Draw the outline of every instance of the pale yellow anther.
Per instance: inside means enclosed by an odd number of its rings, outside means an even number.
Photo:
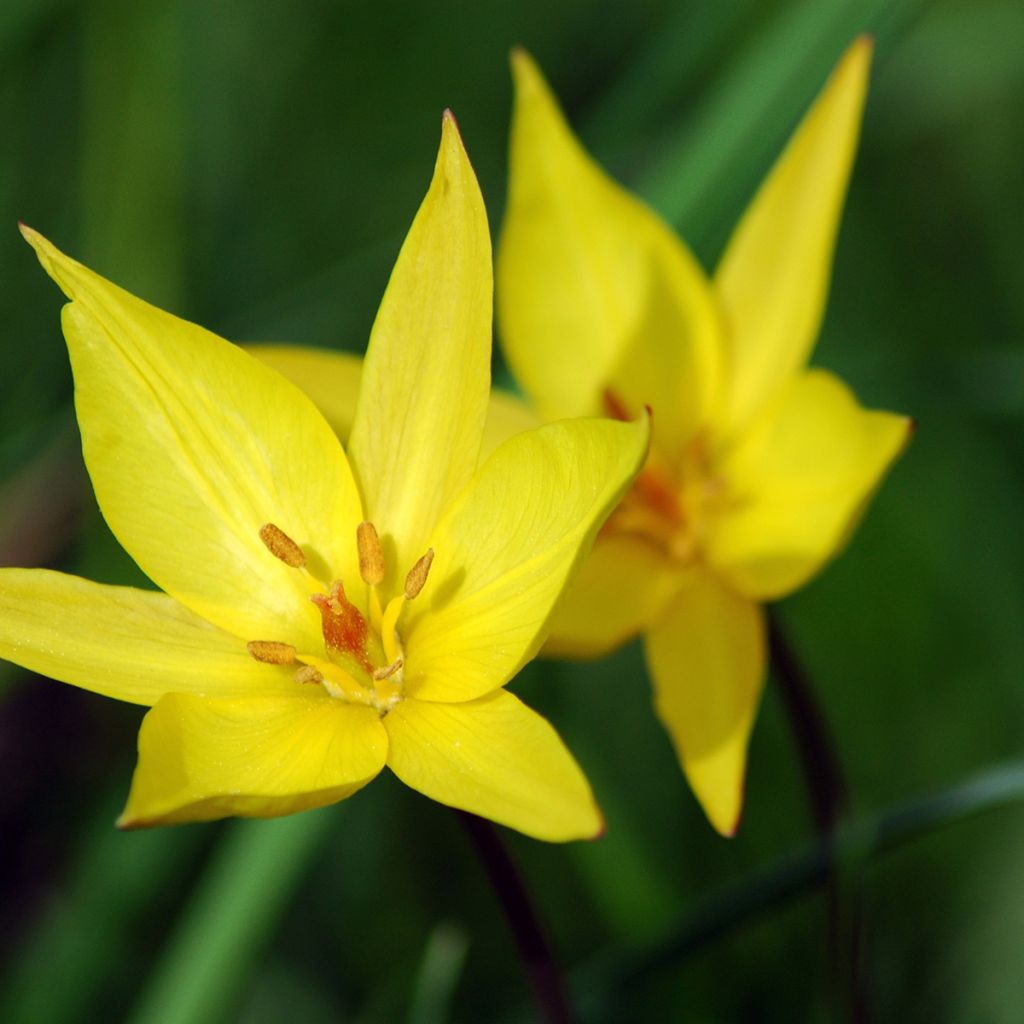
[[[311,665],[304,665],[295,672],[295,682],[302,684],[311,684],[318,685],[324,682],[324,678],[321,672]]]
[[[295,660],[296,650],[292,645],[283,642],[267,641],[249,641],[246,646],[251,656],[258,661],[269,664],[282,665],[290,664]]]
[[[403,667],[403,658],[398,658],[391,664],[375,670],[372,677],[376,681],[382,681],[390,678]]]
[[[259,535],[264,544],[273,555],[289,566],[296,568],[303,568],[307,562],[305,556],[300,546],[278,527],[270,522],[259,529]]]
[[[360,574],[364,582],[372,586],[377,586],[383,581],[385,573],[385,567],[383,550],[376,529],[370,521],[363,521],[357,528],[357,542]]]
[[[406,600],[412,600],[417,597],[425,585],[434,556],[432,547],[418,560],[406,576],[404,594]]]

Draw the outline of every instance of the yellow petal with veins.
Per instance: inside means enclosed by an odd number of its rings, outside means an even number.
[[[311,398],[343,443],[347,443],[352,424],[363,364],[361,357],[348,353],[298,346],[256,344],[245,347],[247,351],[298,385]],[[500,444],[513,435],[541,425],[541,419],[528,405],[512,393],[496,388],[490,394],[479,458],[481,462]]]
[[[713,293],[699,265],[673,232],[649,209],[606,175],[576,141],[538,69],[523,51],[512,55],[516,94],[511,141],[509,197],[498,255],[498,314],[504,352],[520,384],[546,419],[602,413],[605,387],[628,389],[634,416],[647,404],[653,405],[656,443],[669,445],[705,416],[717,388],[720,341]]]
[[[289,668],[259,663],[248,654],[244,641],[211,625],[165,594],[125,587],[108,586],[49,570],[0,568],[0,656],[32,671],[123,701],[151,705],[169,691],[211,696],[291,694],[295,686]]]
[[[810,579],[844,545],[881,478],[908,442],[912,423],[907,417],[862,409],[846,385],[827,371],[811,370],[794,379],[776,402],[754,421],[738,445],[722,461],[717,470],[727,483],[733,504],[718,517],[707,539],[707,558],[743,593],[758,600],[782,597]]]
[[[269,344],[245,345],[246,351],[287,378],[303,390],[312,400],[342,442],[347,443],[353,422],[363,366],[363,357],[351,353],[301,346]]]
[[[545,655],[572,658],[592,658],[603,656],[643,631],[656,621],[679,585],[679,570],[672,567],[661,551],[646,540],[626,535],[598,536],[593,549],[557,607],[551,621],[551,634],[543,649]]]
[[[551,725],[508,692],[500,691],[463,704],[437,704],[410,699],[399,703],[383,721],[390,740],[387,764],[403,782],[434,800],[490,819],[547,842],[596,837],[604,825],[585,776]]]
[[[760,698],[766,668],[765,631],[761,608],[732,591],[709,571],[697,569],[656,626],[646,635],[645,656],[654,686],[656,711],[669,733],[688,781],[713,826],[723,835],[734,835],[742,809],[748,742]]]
[[[786,380],[806,363],[818,333],[827,297],[835,240],[857,143],[872,51],[871,39],[862,36],[851,45],[742,217],[715,272],[714,285],[722,303],[731,341],[731,377],[720,429],[728,435],[740,428],[785,385]]]
[[[540,648],[553,607],[590,548],[597,531],[643,465],[650,431],[645,418],[632,423],[584,419],[559,422],[516,436],[497,449],[443,519],[430,541],[436,556],[424,591],[410,606],[404,630],[407,692],[423,700],[462,701],[471,699],[505,684]]]
[[[388,586],[392,587],[425,550],[429,534],[446,506],[470,479],[477,464],[489,392],[491,345],[492,289],[491,252],[486,214],[479,188],[451,114],[446,114],[433,180],[398,257],[371,334],[348,450],[364,501],[366,516],[380,531],[387,559]]]
[[[146,304],[67,257],[27,227],[24,232],[46,270],[73,302],[64,308],[63,323],[75,379],[75,400],[86,462],[102,512],[121,544],[155,583],[196,613],[241,638],[285,641],[305,649],[322,644],[318,613],[308,602],[309,579],[270,554],[260,539],[259,528],[271,521],[305,549],[311,567],[327,576],[353,577],[356,571],[355,529],[362,516],[354,482],[337,438],[309,400],[296,387],[231,344],[201,328]]]
[[[178,694],[165,695],[146,715],[139,734],[139,758],[126,808],[118,822],[119,827],[132,828],[215,819],[228,816],[273,817],[322,806],[346,798],[374,778],[385,764],[388,742],[377,711],[336,700],[321,693],[297,692],[290,697],[254,697],[242,699],[208,699]]]

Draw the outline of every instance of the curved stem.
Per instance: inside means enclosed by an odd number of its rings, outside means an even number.
[[[471,841],[495,891],[518,947],[520,955],[541,1019],[549,1024],[573,1024],[574,1019],[570,1006],[561,970],[545,932],[524,879],[492,822],[464,811],[455,810]]]

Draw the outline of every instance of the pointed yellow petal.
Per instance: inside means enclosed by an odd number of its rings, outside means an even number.
[[[297,385],[313,402],[343,443],[347,442],[351,430],[362,372],[363,358],[351,353],[299,346],[268,344],[245,345],[246,351]]]
[[[398,704],[383,721],[389,737],[388,765],[403,782],[436,801],[485,817],[539,839],[557,842],[595,837],[604,826],[585,776],[551,725],[508,692],[499,691],[464,704],[437,704],[409,699]]]
[[[726,456],[718,470],[729,486],[734,506],[717,519],[707,541],[708,558],[747,596],[763,599],[778,598],[800,586],[832,558],[846,541],[887,469],[907,444],[912,424],[907,418],[888,413],[863,410],[851,392],[838,378],[824,371],[811,370],[793,380],[779,399],[753,423],[738,446]]]
[[[742,809],[748,743],[763,685],[766,663],[764,622],[759,606],[739,596],[706,570],[696,570],[663,619],[646,637],[645,654],[654,687],[656,711],[669,733],[688,781],[713,826],[724,836],[735,834]]]
[[[85,458],[101,509],[118,540],[153,581],[199,615],[242,638],[283,640],[305,648],[322,643],[318,614],[310,604],[308,577],[272,556],[258,536],[263,524],[273,523],[304,548],[311,565],[326,576],[351,578],[356,571],[355,528],[362,517],[355,485],[337,439],[309,400],[293,385],[234,346],[199,327],[150,306],[68,258],[35,232],[23,229],[45,269],[72,301],[64,310],[63,322],[75,379],[75,399]]]
[[[518,380],[545,418],[604,413],[604,389],[611,387],[636,416],[644,405],[653,406],[655,441],[671,446],[674,436],[687,432],[704,417],[717,387],[719,346],[717,318],[712,291],[695,259],[655,214],[608,177],[575,140],[538,68],[521,50],[512,56],[516,95],[511,141],[509,197],[498,255],[498,313],[504,351]]]
[[[620,423],[607,420],[562,421],[512,438],[495,452],[440,523],[430,543],[436,555],[425,590],[410,607],[406,633],[406,691],[423,700],[467,701],[504,684],[535,654],[545,636],[547,620],[560,594],[588,552],[597,531],[644,462],[648,437],[648,422]]]
[[[491,345],[492,289],[491,253],[486,214],[480,192],[453,118],[446,113],[433,180],[401,250],[372,330],[348,452],[365,501],[366,518],[374,522],[384,541],[390,581],[393,585],[425,550],[427,538],[444,508],[469,480],[477,464],[489,392]]]
[[[715,274],[715,287],[723,305],[732,345],[732,374],[723,430],[736,430],[749,420],[807,360],[818,333],[826,301],[836,235],[858,137],[872,50],[871,39],[862,36],[851,45],[740,221]]]
[[[258,344],[246,346],[246,351],[275,369],[302,389],[313,401],[343,443],[347,443],[353,420],[364,360],[354,354],[297,346]],[[541,426],[542,420],[524,401],[509,392],[494,388],[490,394],[479,461],[484,461],[492,451],[511,436]]]
[[[211,625],[166,595],[127,587],[107,586],[49,570],[0,568],[0,656],[37,673],[117,699],[149,705],[171,690],[213,696],[292,693],[295,685],[288,668],[256,662],[239,639]]]
[[[376,710],[346,703],[321,694],[300,693],[288,698],[207,699],[173,693],[161,699],[145,717],[139,735],[139,758],[128,801],[118,825],[127,828],[210,820],[229,816],[273,817],[326,805],[348,797],[377,775],[385,763],[388,741]]]
[[[527,403],[511,393],[496,388],[492,390],[488,407],[480,455],[481,464],[503,443],[511,437],[542,425],[542,419]]]
[[[645,630],[657,619],[679,585],[679,571],[673,569],[663,554],[645,540],[617,534],[609,537],[599,536],[592,551],[558,605],[551,622],[551,634],[544,647],[544,655],[577,658],[592,658],[604,655]]]

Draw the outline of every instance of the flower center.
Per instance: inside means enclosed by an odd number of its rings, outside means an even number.
[[[261,539],[270,552],[291,567],[307,573],[317,588],[310,598],[321,613],[324,654],[297,651],[292,645],[275,641],[251,641],[247,645],[248,652],[259,661],[272,664],[302,663],[295,676],[298,683],[320,685],[334,698],[375,707],[382,717],[403,698],[404,654],[397,623],[406,602],[416,599],[425,585],[433,559],[433,549],[429,549],[407,574],[402,592],[383,605],[379,589],[386,575],[383,550],[374,524],[365,521],[358,526],[356,539],[361,579],[367,585],[366,605],[362,608],[351,601],[341,580],[334,581],[329,588],[309,574],[303,549],[274,524],[267,524],[259,530]]]
[[[644,466],[634,483],[602,528],[601,536],[633,536],[653,544],[671,561],[686,565],[698,560],[714,516],[728,500],[726,481],[714,473],[705,437],[698,435],[686,446],[677,460],[671,461],[653,448]],[[617,419],[630,419],[628,412],[615,393],[609,390],[604,393],[608,414]]]

